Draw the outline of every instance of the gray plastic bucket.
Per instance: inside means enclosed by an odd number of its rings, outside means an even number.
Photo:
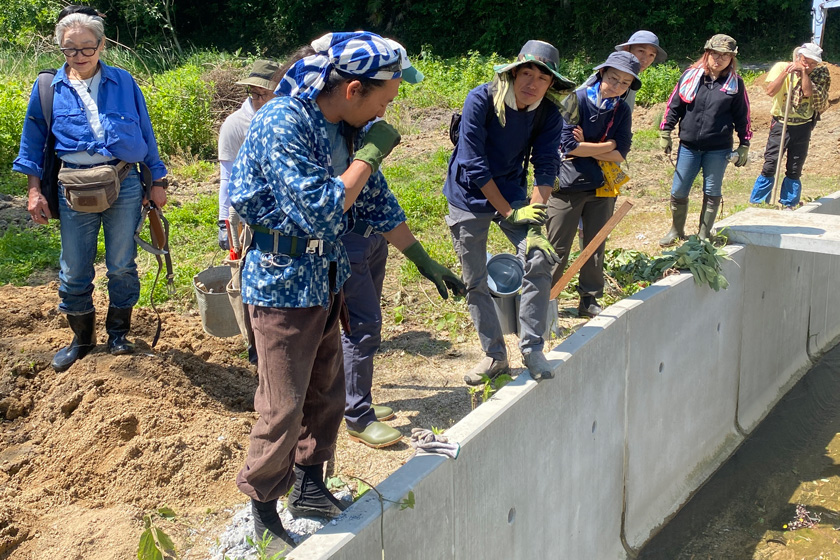
[[[194,289],[202,322],[203,328],[210,335],[223,338],[238,335],[240,331],[226,288],[231,279],[231,270],[229,266],[214,266],[196,274],[193,279]]]

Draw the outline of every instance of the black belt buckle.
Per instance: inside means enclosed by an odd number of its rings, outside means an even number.
[[[317,254],[321,257],[323,254],[323,248],[324,242],[320,239],[308,239],[306,243],[305,254]]]

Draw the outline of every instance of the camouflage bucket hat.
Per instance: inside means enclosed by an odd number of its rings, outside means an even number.
[[[494,71],[499,74],[509,71],[522,64],[533,63],[545,68],[555,79],[552,88],[560,91],[574,89],[575,83],[559,73],[559,52],[553,45],[539,40],[529,40],[522,48],[516,60],[512,63],[494,66]]]
[[[737,44],[734,38],[724,34],[716,34],[707,41],[704,47],[705,50],[710,50],[722,53],[730,53],[734,55],[738,54]]]

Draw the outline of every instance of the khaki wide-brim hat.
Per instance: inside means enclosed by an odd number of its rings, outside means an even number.
[[[279,68],[278,64],[269,60],[256,60],[253,65],[250,73],[248,77],[236,82],[237,85],[250,86],[254,86],[259,87],[273,91],[278,87],[278,81],[271,81],[275,73]]]
[[[523,64],[532,63],[536,64],[548,70],[555,79],[551,87],[560,91],[575,89],[576,85],[573,81],[563,76],[559,72],[559,52],[553,45],[539,40],[529,40],[522,48],[516,60],[508,64],[498,65],[494,65],[494,71],[499,74],[509,71],[518,66]]]

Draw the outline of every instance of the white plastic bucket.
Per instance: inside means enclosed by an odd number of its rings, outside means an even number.
[[[204,330],[210,335],[223,338],[241,334],[226,288],[231,279],[231,269],[227,265],[210,267],[200,272],[193,277],[194,289]]]

